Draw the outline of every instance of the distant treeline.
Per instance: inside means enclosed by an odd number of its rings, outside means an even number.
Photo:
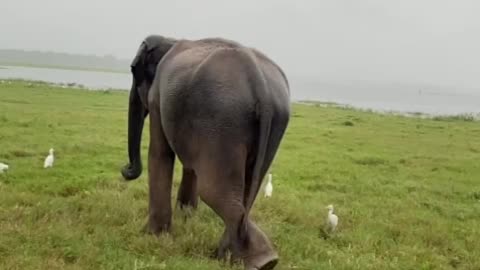
[[[98,70],[122,72],[129,72],[130,60],[116,58],[110,55],[103,56],[87,55],[83,55],[52,52],[30,51],[7,49],[0,49],[0,64],[7,65],[14,65],[61,68],[74,69]]]

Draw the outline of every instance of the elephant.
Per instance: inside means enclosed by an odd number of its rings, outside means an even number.
[[[283,70],[262,52],[235,41],[219,37],[198,39],[176,39],[159,35],[148,35],[142,42],[131,64],[132,82],[129,100],[128,117],[128,150],[129,162],[121,171],[125,180],[137,179],[143,173],[140,151],[142,132],[144,121],[148,115],[150,138],[148,150],[148,220],[144,228],[146,232],[158,235],[171,230],[172,210],[171,194],[174,162],[178,157],[183,169],[176,205],[182,209],[189,207],[195,209],[199,198],[221,218],[225,227],[215,252],[217,259],[225,259],[227,250],[231,253],[231,260],[243,262],[245,269],[274,269],[280,259],[268,237],[249,217],[250,211],[261,186],[264,176],[269,169],[286,131],[290,117],[290,90],[287,78]]]

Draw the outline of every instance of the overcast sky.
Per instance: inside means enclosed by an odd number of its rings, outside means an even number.
[[[480,88],[480,0],[333,0],[329,1],[319,0],[288,1],[270,0],[228,1],[222,0],[208,1],[169,1],[147,0],[126,1],[110,0],[78,0],[74,1],[58,0],[2,0],[0,22],[0,48],[9,48],[53,51],[100,55],[109,54],[128,59],[133,57],[141,40],[148,34],[158,34],[179,38],[225,37],[262,50],[282,66],[290,77],[309,77],[326,81],[361,80],[374,81],[419,82]]]

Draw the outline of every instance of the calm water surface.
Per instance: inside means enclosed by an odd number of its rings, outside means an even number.
[[[110,88],[119,89],[129,89],[132,83],[130,74],[126,73],[119,73],[95,71],[71,70],[58,69],[25,67],[9,66],[1,66],[4,68],[0,68],[0,78],[3,79],[9,78],[33,80],[43,81],[55,83],[73,83],[80,84],[86,87],[94,89],[106,89]]]
[[[419,112],[433,114],[439,114],[480,113],[480,89],[459,89],[419,85],[353,82],[320,83],[293,78],[289,78],[293,100],[313,100],[340,103],[368,109],[407,112]],[[76,83],[92,89],[129,89],[131,84],[131,75],[127,73],[118,73],[91,71],[68,70],[44,68],[21,67],[3,66],[0,70],[0,79],[6,79],[13,78],[45,81],[55,83]]]

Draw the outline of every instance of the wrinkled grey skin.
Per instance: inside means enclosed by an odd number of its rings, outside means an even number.
[[[198,196],[221,217],[225,225],[225,230],[215,254],[223,259],[227,250],[231,251],[233,260],[242,260],[246,269],[273,269],[278,261],[278,256],[267,237],[249,218],[249,213],[265,175],[273,160],[288,124],[290,115],[290,92],[288,82],[282,70],[268,57],[256,50],[228,40],[217,38],[197,40],[176,40],[160,36],[148,36],[142,43],[131,66],[133,77],[129,108],[128,141],[129,164],[121,171],[126,180],[137,179],[141,173],[140,145],[145,116],[150,116],[150,140],[148,156],[149,196],[149,216],[146,231],[156,234],[170,229],[172,216],[171,195],[174,160],[177,156],[183,165],[183,175],[177,198],[177,204],[182,208],[188,206],[196,208]]]

